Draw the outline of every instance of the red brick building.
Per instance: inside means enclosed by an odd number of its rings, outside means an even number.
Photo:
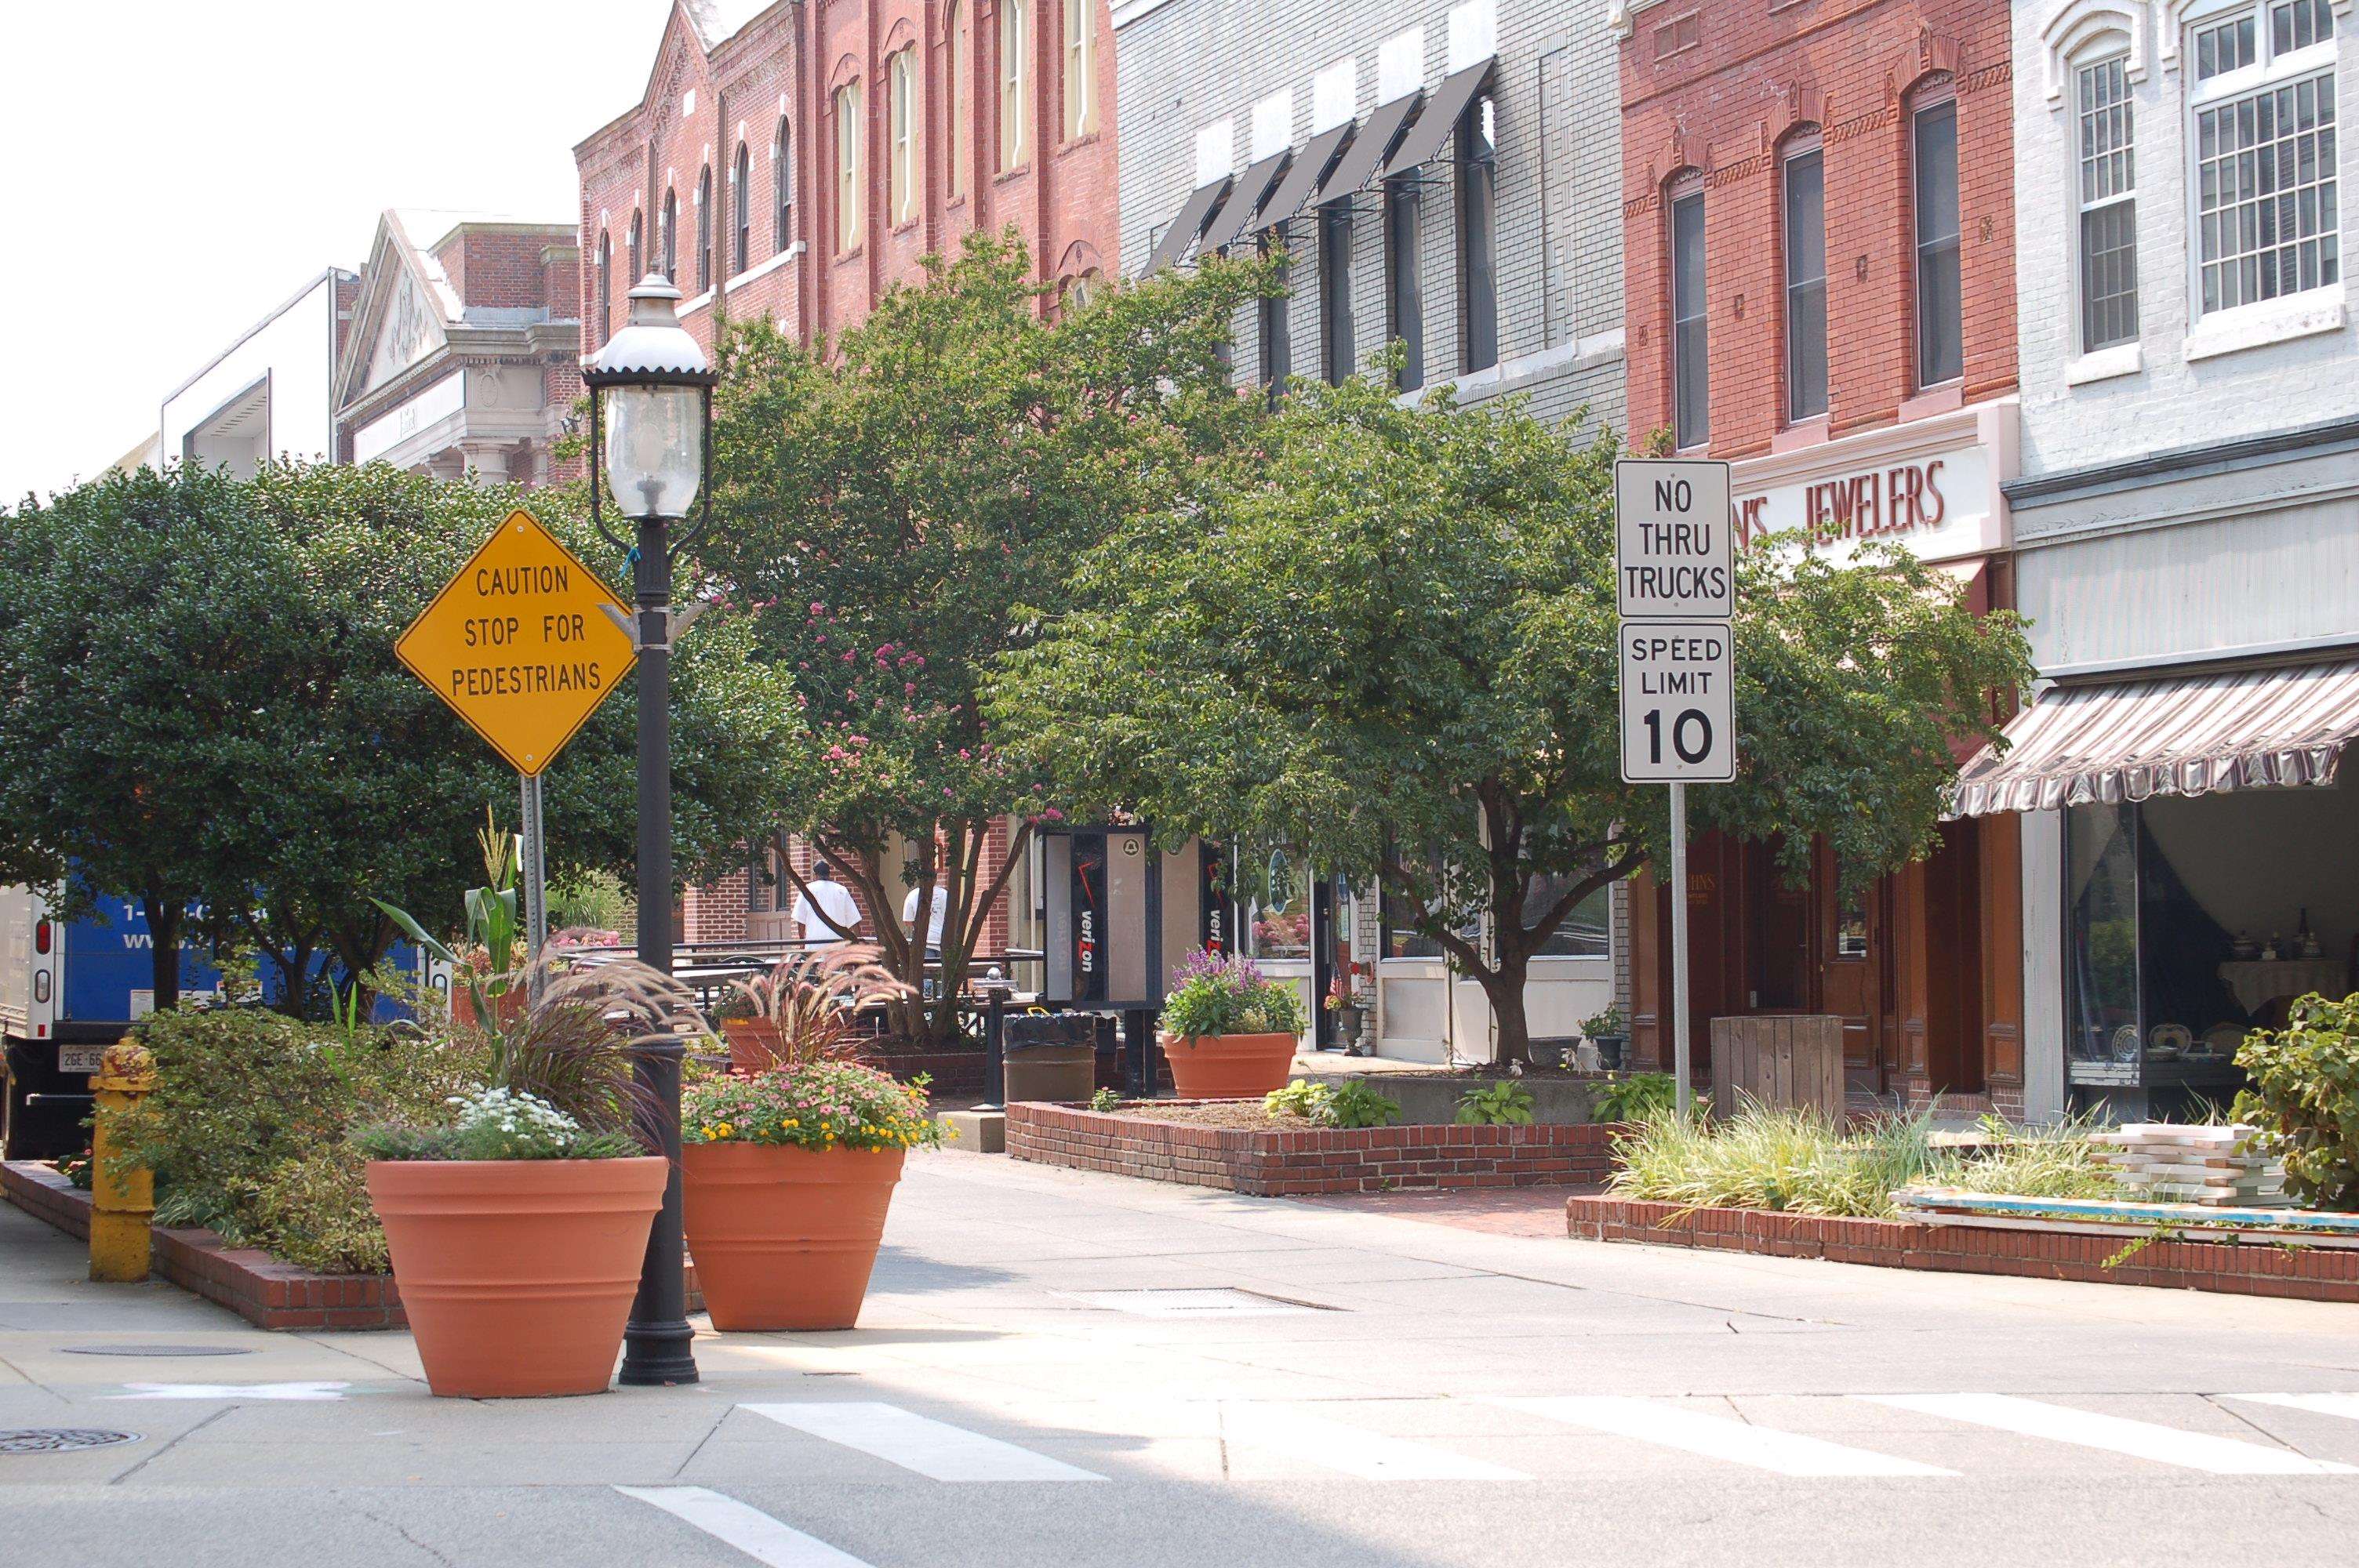
[[[1071,284],[1107,276],[1118,256],[1112,30],[1103,0],[674,0],[641,103],[576,146],[581,178],[584,351],[593,351],[625,315],[625,295],[646,271],[665,271],[686,295],[681,318],[709,345],[717,317],[767,316],[806,341],[856,324],[891,285],[918,277],[926,254],[951,254],[967,230],[1016,228],[1043,278]]]
[[[647,271],[664,271],[684,292],[680,319],[709,347],[719,319],[768,317],[806,344],[859,323],[888,287],[921,277],[923,256],[954,254],[962,235],[977,228],[1021,233],[1041,279],[1083,289],[1111,275],[1119,261],[1112,27],[1104,0],[673,0],[641,102],[579,144],[583,353],[593,352],[626,317],[626,292]],[[793,887],[778,874],[775,848],[723,882],[688,891],[681,911],[690,941],[768,940],[792,936]],[[1030,881],[1020,869],[982,945],[993,954],[1027,934]],[[1006,829],[985,849],[984,877],[1004,862]],[[792,845],[796,871],[810,870],[809,848]]]
[[[2017,432],[2010,20],[2007,0],[1627,0],[1620,8],[1628,415],[1635,445],[1659,429],[1681,453],[1730,460],[1738,535],[1807,525],[1832,531],[1832,553],[1869,536],[1897,540],[1952,573],[1978,609],[2012,604],[2011,540],[2002,483],[2016,474]],[[1691,1033],[1701,1066],[1711,1017],[1781,1011],[1841,1014],[1852,1089],[2017,1108],[2022,1097],[2021,871],[2011,821],[1948,824],[1934,857],[1846,896],[1826,851],[1809,887],[1788,887],[1772,866],[1774,846],[1703,836],[1690,855]],[[1632,1030],[1641,1060],[1669,1061],[1669,900],[1643,881],[1633,894]]]

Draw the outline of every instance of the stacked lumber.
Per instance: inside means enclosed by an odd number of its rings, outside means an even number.
[[[2210,1206],[2273,1206],[2285,1205],[2282,1164],[2256,1152],[2256,1127],[2242,1123],[2221,1126],[2150,1122],[2131,1124],[2091,1135],[2092,1141],[2107,1147],[2097,1158],[2113,1171],[2125,1196],[2135,1201],[2190,1204]]]

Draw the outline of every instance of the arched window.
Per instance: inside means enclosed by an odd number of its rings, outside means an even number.
[[[790,243],[792,194],[793,187],[790,131],[788,119],[782,115],[777,124],[772,150],[773,165],[774,249],[782,253]]]
[[[966,194],[972,114],[970,49],[966,6],[951,0],[946,8],[943,32],[945,70],[949,95],[947,121],[945,199],[954,203]]]
[[[597,249],[595,279],[598,299],[596,322],[601,343],[611,336],[612,278],[611,236],[606,231],[601,230]]]
[[[855,78],[838,88],[834,94],[836,152],[837,254],[848,254],[860,246],[864,232],[865,179],[864,175],[864,123],[863,118],[861,84]]]
[[[1094,11],[1093,0],[1063,0],[1064,24],[1063,79],[1064,130],[1067,141],[1093,134],[1098,126],[1093,29]]]
[[[711,167],[707,164],[701,172],[696,199],[697,282],[700,292],[712,287],[713,279],[713,244],[712,178]]]
[[[888,60],[888,222],[894,228],[913,221],[917,215],[917,82],[915,46],[897,50]]]
[[[632,287],[645,276],[642,214],[634,211],[628,233],[627,253],[629,274],[625,281]]]
[[[1031,75],[1029,56],[1031,36],[1029,0],[1000,0],[1000,171],[1009,172],[1022,166],[1029,151],[1028,121]]]
[[[1682,449],[1702,446],[1710,440],[1709,358],[1704,186],[1701,176],[1690,172],[1675,179],[1668,189],[1668,265],[1672,336],[1671,373],[1675,444]]]
[[[730,194],[730,215],[734,223],[732,273],[744,272],[749,262],[751,222],[749,206],[750,182],[750,156],[748,148],[742,142],[738,146]]]
[[[661,212],[659,242],[661,270],[666,281],[678,283],[677,254],[677,206],[675,193],[668,189],[665,194]]]

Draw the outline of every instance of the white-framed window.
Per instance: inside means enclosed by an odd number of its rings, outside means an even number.
[[[2191,26],[2185,57],[2193,196],[2192,269],[2199,316],[2338,284],[2340,224],[2336,169],[2335,44],[2331,0],[2260,0],[2203,17]]]
[[[2079,67],[2074,73],[2075,97],[2081,349],[2085,353],[2136,340],[2138,332],[2134,112],[2129,92],[2127,55],[2118,55]]]
[[[1098,127],[1093,33],[1093,0],[1064,0],[1063,97],[1064,135],[1069,141],[1094,133]]]
[[[1005,174],[1022,167],[1029,152],[1028,102],[1030,95],[1030,0],[1000,0],[1000,41],[999,169]]]
[[[741,141],[736,151],[730,189],[730,217],[733,232],[731,270],[733,274],[743,272],[749,265],[751,240],[750,188],[750,149]]]
[[[947,200],[955,203],[966,193],[972,113],[970,50],[966,6],[953,0],[946,8],[943,27],[945,75],[948,85],[945,192]]]
[[[774,241],[774,251],[784,252],[790,243],[791,232],[793,180],[791,131],[788,118],[782,114],[777,124],[772,149]]]
[[[890,118],[890,161],[888,170],[888,222],[896,227],[912,221],[917,217],[917,82],[914,45],[894,53],[888,63],[888,108]]]
[[[1792,425],[1828,414],[1828,341],[1823,155],[1819,134],[1810,132],[1795,136],[1785,147],[1780,166],[1781,186],[1788,423]]]
[[[1680,449],[1701,446],[1710,440],[1709,361],[1703,184],[1700,176],[1690,175],[1671,186],[1668,233],[1672,335],[1671,375],[1674,412],[1674,440]]]
[[[1960,175],[1957,106],[1953,92],[1944,88],[1921,99],[1911,118],[1913,225],[1916,253],[1915,296],[1918,386],[1921,389],[1960,379],[1963,374]]]
[[[846,254],[859,247],[864,233],[864,140],[859,81],[846,82],[834,92],[836,146],[837,253]]]

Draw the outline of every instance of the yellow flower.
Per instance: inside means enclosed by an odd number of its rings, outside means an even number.
[[[734,1130],[731,1123],[724,1121],[718,1124],[716,1129],[714,1130],[721,1138],[726,1139],[734,1136]]]

